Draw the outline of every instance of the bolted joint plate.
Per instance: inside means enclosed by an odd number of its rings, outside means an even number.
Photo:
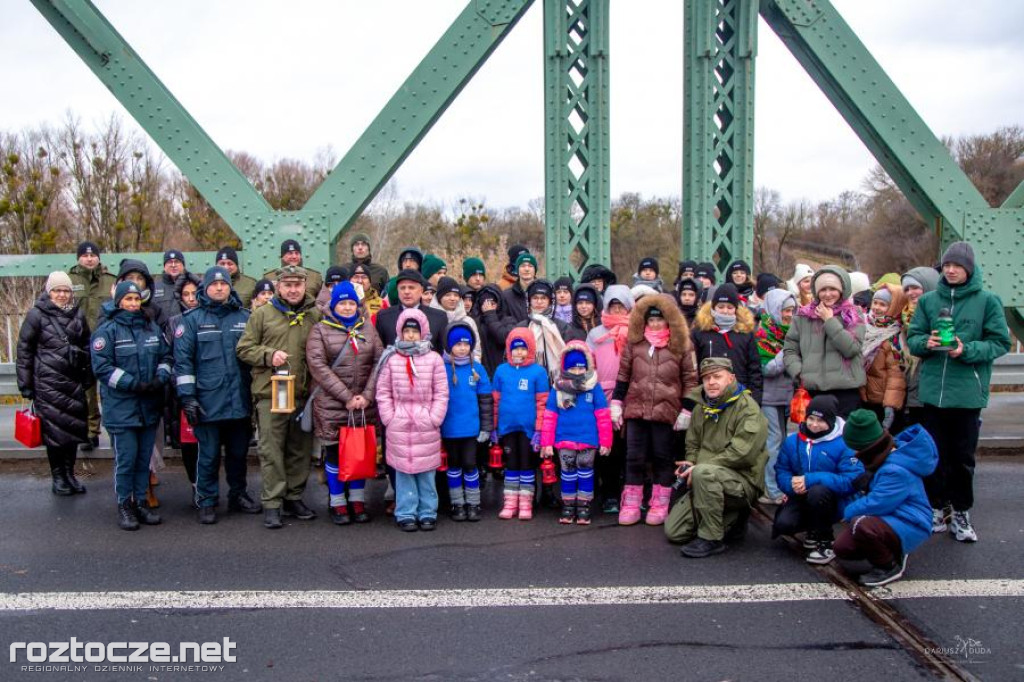
[[[963,239],[972,245],[979,263],[983,265],[985,283],[990,290],[999,295],[1006,307],[1024,308],[1024,280],[1020,276],[1020,255],[1024,246],[1024,210],[996,208],[995,209],[971,210],[965,212],[961,234]]]
[[[476,0],[476,12],[480,16],[492,26],[498,26],[508,24],[512,22],[523,8],[524,0]],[[533,0],[529,0],[525,4],[529,4]]]
[[[812,25],[820,19],[823,15],[821,8],[817,5],[816,0],[769,0],[770,3],[775,5],[786,17],[791,23],[797,26],[808,27]]]

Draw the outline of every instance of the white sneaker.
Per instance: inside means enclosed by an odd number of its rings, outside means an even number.
[[[978,538],[976,532],[971,524],[968,511],[954,511],[952,515],[952,519],[949,525],[949,530],[958,542],[977,542]]]
[[[947,523],[948,515],[945,509],[940,509],[932,508],[932,534],[946,532],[948,527]]]
[[[811,564],[824,565],[829,563],[836,557],[831,542],[819,542],[813,550],[809,552],[806,557],[806,561]]]

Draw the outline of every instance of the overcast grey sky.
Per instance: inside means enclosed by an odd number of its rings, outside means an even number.
[[[97,6],[222,148],[248,151],[267,162],[287,157],[310,160],[328,145],[339,159],[464,6],[467,0],[312,0],[232,2],[203,0],[96,0]],[[989,0],[833,0],[836,6],[937,135],[988,133],[1001,126],[1024,123],[1024,88],[1019,77],[1024,58],[1024,3]],[[404,198],[450,202],[462,196],[485,199],[490,206],[523,205],[544,193],[542,6],[538,0],[397,173],[398,190]],[[682,153],[682,0],[611,0],[611,77],[612,191],[665,196],[680,194]],[[785,198],[823,199],[859,186],[874,160],[764,22],[760,24],[757,72],[755,183],[780,190]],[[13,131],[45,123],[58,124],[70,109],[89,125],[115,112],[134,124],[118,103],[27,0],[1,0],[0,61],[4,66],[5,95],[0,102],[0,130]]]

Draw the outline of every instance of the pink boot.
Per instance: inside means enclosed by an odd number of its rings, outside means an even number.
[[[499,519],[512,519],[517,515],[519,498],[518,494],[514,492],[505,492],[503,506],[499,514]]]
[[[642,499],[643,489],[642,485],[625,485],[621,497],[618,521],[619,525],[634,525],[641,519],[640,504]]]
[[[645,522],[648,526],[663,525],[667,516],[671,493],[671,488],[659,485],[653,485],[650,503]]]
[[[521,492],[519,496],[518,512],[519,512],[519,520],[528,520],[532,519],[533,492]]]

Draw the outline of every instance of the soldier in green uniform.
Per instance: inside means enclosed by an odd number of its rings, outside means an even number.
[[[77,246],[77,264],[68,271],[72,284],[73,295],[78,302],[91,331],[96,330],[100,322],[101,304],[112,299],[112,290],[116,283],[116,277],[108,271],[100,261],[101,253],[99,248],[94,242],[84,241]],[[97,446],[101,423],[97,389],[95,384],[86,391],[88,410],[88,443],[82,446],[82,450],[90,451]]]
[[[700,363],[701,384],[687,396],[695,403],[690,426],[686,434],[685,461],[679,462],[677,473],[689,486],[689,491],[676,503],[664,525],[666,535],[671,542],[686,543],[680,552],[686,557],[701,558],[726,550],[723,539],[743,536],[750,510],[763,491],[766,460],[767,421],[747,389],[736,381],[731,361],[723,357],[708,357]]]
[[[243,308],[250,308],[256,287],[257,281],[241,272],[237,252],[233,247],[223,246],[218,252],[216,265],[225,268],[231,275],[231,286],[240,299]]]
[[[310,331],[322,317],[313,297],[307,292],[308,282],[306,270],[299,266],[289,265],[276,270],[277,292],[270,302],[253,312],[237,345],[237,356],[252,367],[252,393],[255,403],[260,433],[259,446],[265,528],[282,528],[281,513],[305,520],[314,519],[316,514],[303,503],[302,498],[311,467],[312,434],[302,431],[292,414],[271,413],[271,375],[280,369],[294,377],[294,394],[296,407],[304,404],[308,391],[307,382],[306,341]]]
[[[282,267],[293,266],[304,269],[306,276],[306,291],[315,300],[323,286],[323,278],[320,272],[314,269],[304,267],[300,243],[293,239],[288,239],[281,243],[281,259]],[[271,270],[264,274],[263,278],[272,281],[276,281],[276,273],[281,270]]]

